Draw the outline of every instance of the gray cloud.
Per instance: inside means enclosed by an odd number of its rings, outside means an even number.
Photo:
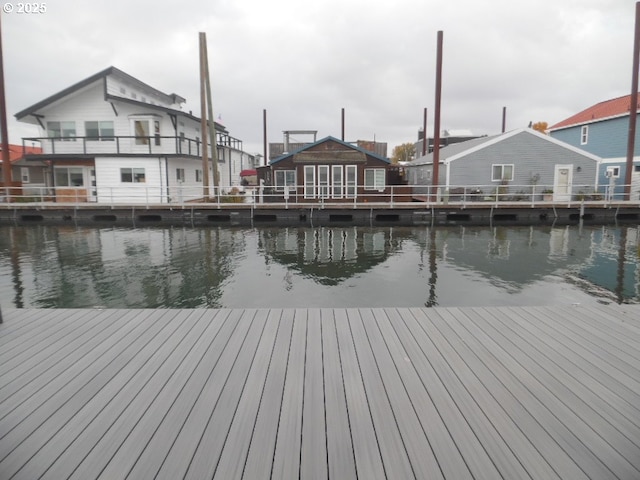
[[[631,0],[542,0],[535,2],[496,0],[490,3],[471,1],[401,0],[380,5],[362,0],[325,0],[307,4],[291,0],[200,0],[184,3],[163,0],[126,2],[122,0],[81,3],[63,0],[47,3],[46,14],[2,14],[2,27],[10,137],[13,143],[36,132],[12,119],[15,113],[68,86],[112,65],[167,93],[175,92],[187,98],[187,108],[199,114],[198,31],[207,32],[215,111],[232,135],[244,141],[246,151],[262,152],[262,109],[268,109],[268,141],[280,141],[282,129],[317,129],[320,136],[340,134],[340,111],[346,109],[346,140],[376,139],[392,146],[413,141],[422,122],[422,108],[429,108],[429,131],[433,125],[436,31],[444,30],[442,128],[467,129],[477,134],[494,134],[500,131],[503,105],[507,107],[507,129],[523,127],[531,121],[556,122],[596,102],[630,93],[635,1]]]

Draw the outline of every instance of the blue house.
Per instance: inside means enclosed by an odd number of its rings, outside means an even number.
[[[621,199],[624,192],[624,185],[626,174],[626,161],[628,138],[630,106],[631,94],[598,103],[550,127],[549,136],[601,157],[602,161],[600,165],[598,182],[601,192],[611,195],[615,198]],[[640,199],[640,129],[637,129],[635,139],[634,160],[631,185],[632,199]],[[634,110],[638,113],[638,105]]]

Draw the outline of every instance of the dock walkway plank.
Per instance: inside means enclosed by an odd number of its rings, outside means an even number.
[[[397,479],[401,478],[486,479],[640,479],[640,305],[576,306],[555,307],[235,309],[154,310],[51,310],[7,309],[0,330],[0,479],[232,479]]]

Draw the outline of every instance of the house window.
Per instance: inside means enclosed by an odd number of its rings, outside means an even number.
[[[620,167],[618,166],[608,166],[606,170],[606,177],[609,178],[619,178],[620,176]]]
[[[588,133],[589,127],[585,125],[581,127],[581,145],[584,145],[588,143]]]
[[[121,180],[122,183],[145,183],[146,181],[145,172],[145,168],[120,168]]]
[[[345,165],[346,189],[346,198],[356,198],[357,189],[357,165]]]
[[[339,165],[332,165],[332,198],[342,198],[343,194],[343,167]]]
[[[149,125],[149,120],[134,120],[135,144],[138,145],[148,145],[149,143],[150,132]]]
[[[365,190],[384,190],[385,186],[385,179],[386,173],[385,169],[381,168],[377,168],[375,169],[365,169],[365,177],[364,186]]]
[[[88,140],[114,141],[114,125],[113,121],[86,121],[85,124],[85,134]]]
[[[514,164],[493,164],[492,167],[492,181],[513,181],[514,177]]]
[[[320,198],[329,198],[329,165],[319,165],[318,168],[318,193]]]
[[[55,185],[58,187],[80,187],[84,186],[84,182],[83,169],[80,167],[57,167],[54,169],[55,173]]]
[[[196,169],[195,172],[195,181],[201,183],[202,181],[202,170],[198,169]]]
[[[61,138],[67,141],[74,139],[76,137],[76,133],[75,122],[71,121],[52,121],[47,123],[48,136],[51,138],[59,139]]]
[[[315,198],[315,166],[311,165],[305,165],[304,168],[304,198]]]
[[[185,172],[184,168],[177,168],[176,171],[176,178],[177,182],[182,183],[185,181]]]
[[[29,167],[21,167],[20,171],[21,173],[21,182],[24,183],[30,183]]]
[[[154,129],[155,143],[156,147],[161,145],[160,128],[160,123],[157,119],[154,122]]]
[[[124,86],[123,88],[121,85],[120,89],[120,93],[122,94],[126,94],[126,90]]]
[[[295,170],[275,170],[275,183],[276,191],[280,192],[284,191],[284,187],[290,187],[295,188],[296,184],[296,179]]]

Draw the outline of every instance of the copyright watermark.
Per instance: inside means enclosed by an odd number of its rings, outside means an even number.
[[[13,13],[18,14],[43,14],[47,12],[47,7],[46,3],[4,3],[2,6],[2,11],[7,14]]]

